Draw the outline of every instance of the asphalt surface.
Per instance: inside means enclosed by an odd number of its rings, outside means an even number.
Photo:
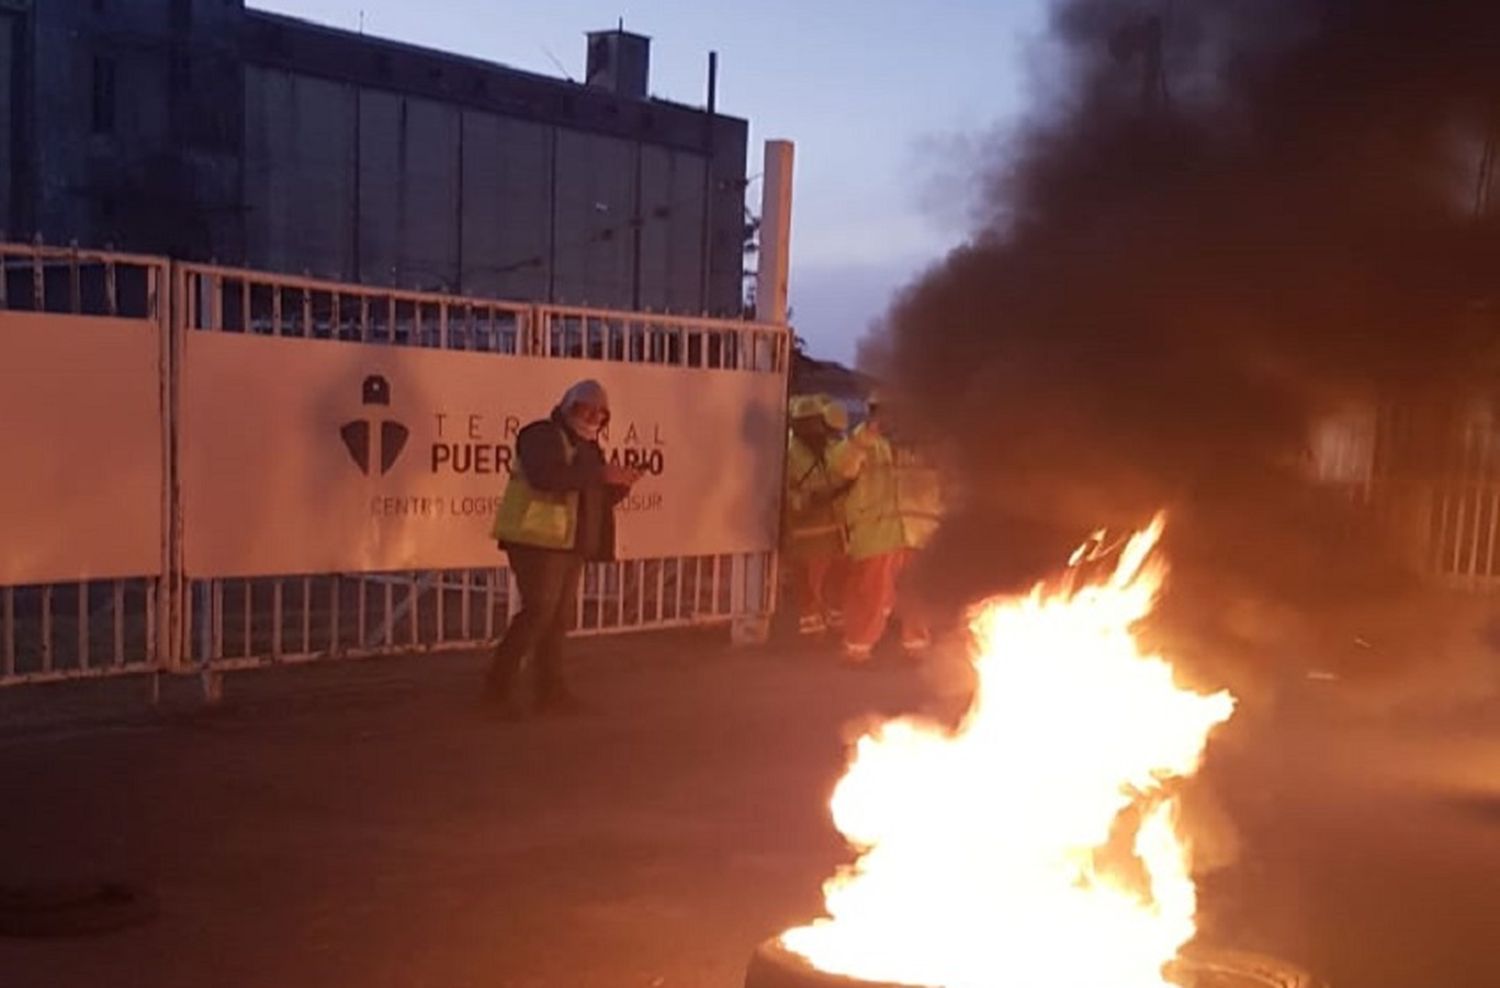
[[[820,880],[847,856],[824,811],[852,725],[872,716],[953,705],[952,668],[915,669],[892,658],[870,671],[842,670],[828,657],[783,647],[736,651],[703,634],[589,643],[574,660],[577,687],[597,709],[576,717],[504,724],[476,702],[478,657],[425,658],[234,677],[222,708],[201,711],[179,701],[151,713],[139,685],[34,689],[0,700],[0,886],[108,879],[132,881],[156,894],[162,912],[152,923],[108,935],[48,940],[0,939],[0,984],[7,988],[267,986],[278,988],[736,987],[758,941],[817,912]],[[1204,928],[1217,943],[1276,952],[1316,969],[1338,988],[1435,988],[1500,985],[1500,712],[1475,704],[1399,717],[1312,694],[1243,715],[1217,742],[1192,805],[1205,859],[1222,866],[1204,878]]]

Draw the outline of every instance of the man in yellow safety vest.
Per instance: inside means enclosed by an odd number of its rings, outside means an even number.
[[[876,396],[869,401],[869,417],[834,452],[832,459],[836,473],[853,482],[845,505],[849,543],[850,570],[845,588],[844,652],[846,660],[854,664],[867,661],[893,613],[900,619],[903,647],[909,655],[917,656],[930,645],[930,632],[920,602],[902,587],[901,575],[911,557],[929,541],[940,523],[944,506],[940,476],[918,447],[893,435],[888,413]]]
[[[799,632],[804,635],[819,635],[840,617],[837,586],[845,549],[845,537],[842,500],[850,484],[832,471],[828,458],[829,451],[848,423],[843,407],[825,396],[803,395],[794,397],[789,405],[790,433],[788,437],[783,548],[788,561],[798,602]]]
[[[599,382],[585,379],[570,387],[549,417],[528,424],[516,437],[516,462],[499,506],[492,534],[507,555],[523,605],[498,645],[487,677],[486,692],[509,715],[519,714],[516,683],[523,661],[530,655],[534,669],[536,706],[545,711],[565,711],[578,707],[561,674],[561,649],[575,605],[584,562],[613,559],[615,548],[614,508],[640,476],[639,472],[607,463],[597,439],[609,420],[608,396]]]

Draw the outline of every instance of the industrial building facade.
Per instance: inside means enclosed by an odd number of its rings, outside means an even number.
[[[8,238],[101,246],[377,285],[594,306],[733,316],[743,311],[746,121],[648,97],[649,41],[619,30],[590,35],[588,83],[578,84],[243,8],[242,0],[0,0],[0,225]]]

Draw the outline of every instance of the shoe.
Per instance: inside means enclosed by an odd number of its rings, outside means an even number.
[[[902,650],[908,658],[915,660],[923,659],[931,648],[932,642],[930,637],[925,636],[902,641]]]
[[[822,635],[826,630],[827,626],[823,616],[814,614],[800,617],[798,626],[799,634],[806,636]]]
[[[843,661],[845,665],[852,667],[865,667],[869,664],[873,651],[873,646],[853,645],[845,643],[843,651]]]

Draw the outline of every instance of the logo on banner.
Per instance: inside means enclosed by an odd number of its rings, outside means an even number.
[[[405,448],[410,433],[405,425],[393,419],[383,418],[377,421],[372,417],[347,421],[339,430],[343,443],[353,462],[367,476],[372,475],[377,465],[379,474],[384,475],[396,464]],[[370,375],[363,381],[361,397],[367,415],[374,415],[374,406],[389,407],[391,400],[390,384],[382,375]]]

